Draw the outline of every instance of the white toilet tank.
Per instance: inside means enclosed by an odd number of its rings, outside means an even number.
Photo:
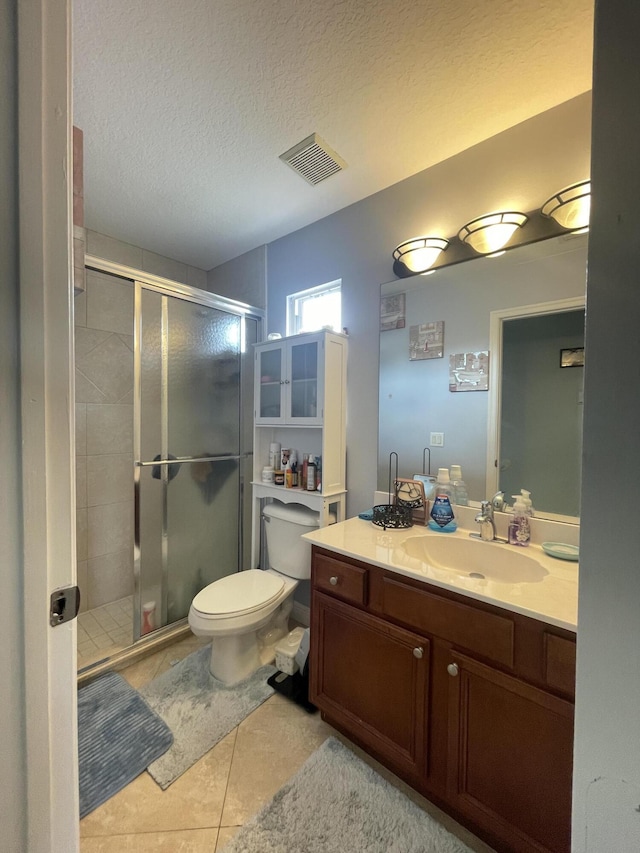
[[[263,510],[270,567],[289,577],[299,579],[309,579],[311,567],[311,544],[300,538],[301,535],[319,527],[319,514],[304,506],[297,504],[286,505],[278,502],[274,502],[265,506]]]

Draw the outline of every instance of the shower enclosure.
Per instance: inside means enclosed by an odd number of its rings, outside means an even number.
[[[185,619],[192,599],[203,586],[249,565],[251,520],[250,483],[252,468],[253,344],[260,339],[262,311],[191,287],[156,280],[151,276],[124,278],[104,269],[88,272],[83,304],[76,302],[77,401],[87,429],[82,459],[82,424],[78,461],[86,476],[78,479],[79,529],[86,527],[85,555],[79,539],[79,583],[85,606],[79,617],[80,665],[104,659]],[[120,494],[107,487],[120,479]],[[82,660],[83,642],[88,652]]]

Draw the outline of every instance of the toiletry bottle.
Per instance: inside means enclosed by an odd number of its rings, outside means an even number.
[[[522,502],[524,503],[530,517],[533,517],[535,513],[532,504],[531,497],[530,499],[531,492],[523,489],[521,489]]]
[[[291,484],[292,488],[298,488],[298,467],[297,452],[294,450],[291,451],[290,461],[292,478],[292,482]]]
[[[430,514],[430,519],[427,526],[432,530],[438,532],[455,532],[457,528],[457,524],[452,507],[453,491],[450,481],[448,468],[439,468],[438,473],[435,496]]]
[[[462,478],[461,466],[457,465],[451,465],[450,471],[450,475],[454,492],[454,503],[458,505],[467,506],[468,504],[468,495],[466,485]]]
[[[508,528],[508,540],[509,544],[520,546],[528,546],[530,543],[530,525],[529,521],[530,517],[529,509],[522,499],[522,495],[513,496],[515,502]]]
[[[310,453],[307,465],[306,490],[310,491],[316,491],[316,468],[314,455]]]
[[[279,470],[281,467],[281,446],[279,442],[270,442],[269,463],[275,470]]]
[[[299,487],[306,490],[307,486],[307,474],[309,454],[304,452],[303,456],[302,467],[299,478]]]

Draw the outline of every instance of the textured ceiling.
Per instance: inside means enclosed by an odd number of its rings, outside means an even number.
[[[143,0],[74,0],[74,123],[85,132],[85,216],[87,227],[205,269],[209,268],[336,211],[591,88],[593,0],[323,0]],[[277,157],[312,132],[317,132],[349,164],[347,169],[313,188]]]

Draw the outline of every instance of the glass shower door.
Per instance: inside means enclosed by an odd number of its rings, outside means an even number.
[[[245,320],[240,316],[138,283],[136,287],[136,329],[138,337],[136,376],[137,415],[136,422],[136,602],[134,628],[137,636],[185,617],[195,594],[208,583],[237,571],[240,559],[242,450],[241,445],[241,348]]]

